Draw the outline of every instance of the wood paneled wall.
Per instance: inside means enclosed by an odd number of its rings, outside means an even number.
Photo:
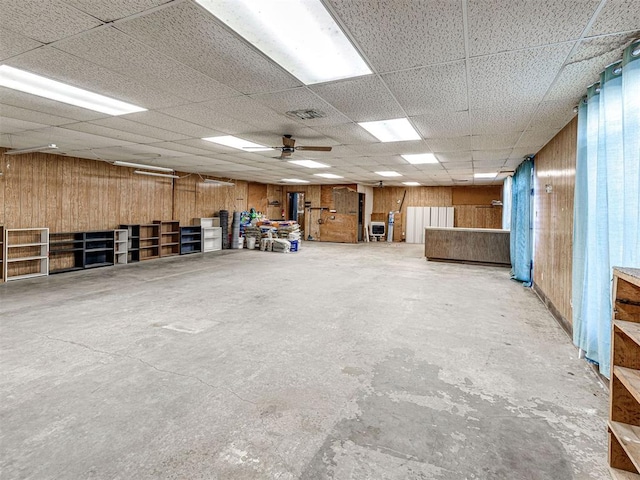
[[[533,278],[538,290],[542,292],[567,324],[571,326],[572,312],[571,302],[572,292],[572,258],[573,206],[577,145],[577,116],[562,130],[534,157],[534,228],[535,240]],[[545,186],[550,185],[551,191],[547,194]]]
[[[238,181],[234,187],[218,187],[204,183],[198,175],[179,174],[182,178],[174,180],[133,174],[133,169],[115,166],[105,162],[41,153],[11,156],[0,155],[0,170],[3,174],[0,178],[0,223],[9,228],[48,227],[51,232],[79,231],[114,228],[121,224],[132,223],[148,223],[154,220],[178,220],[185,225],[189,225],[195,217],[211,216],[220,209],[234,210],[245,210],[247,205],[247,182]]]
[[[502,200],[502,186],[471,186],[466,187],[392,187],[374,188],[374,196],[372,220],[386,220],[389,211],[398,211],[402,203],[402,216],[395,218],[394,235],[394,240],[399,240],[402,236],[407,206],[419,207],[426,206],[455,206],[454,223],[455,227],[476,228],[502,228],[502,207],[491,207],[491,200]],[[402,200],[406,190],[406,195],[403,203]]]

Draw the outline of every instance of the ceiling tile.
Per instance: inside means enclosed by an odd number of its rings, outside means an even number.
[[[235,97],[218,99],[201,103],[201,105],[208,108],[212,111],[219,112],[226,112],[231,117],[247,125],[244,131],[251,131],[268,129],[290,134],[293,130],[304,128],[298,122],[283,115],[279,115],[253,98],[246,96],[237,96]]]
[[[371,143],[375,143],[379,141],[365,130],[365,129],[354,123],[349,123],[345,124],[332,126],[322,126],[314,127],[314,129],[321,134],[331,138],[340,143],[346,145],[353,145]]]
[[[18,107],[12,105],[0,104],[0,115],[6,117],[37,123],[44,123],[49,126],[57,126],[76,122],[76,120],[55,115],[50,115],[45,113]],[[2,91],[0,91],[0,98],[2,95]]]
[[[420,0],[385,2],[375,1],[330,0],[331,6],[377,72],[381,73],[456,60],[464,57],[464,43],[462,3],[449,0]]]
[[[517,147],[519,148],[514,148],[511,152],[509,156],[509,160],[517,160],[521,162],[526,157],[534,155],[538,151],[532,149],[528,147]]]
[[[152,143],[158,141],[155,138],[144,136],[124,130],[119,130],[86,122],[73,123],[75,124],[65,125],[63,128],[102,136],[110,138],[118,139],[133,143]]]
[[[474,162],[479,162],[490,161],[496,159],[502,162],[508,158],[511,153],[512,149],[510,148],[508,149],[496,150],[474,151],[472,155]]]
[[[385,155],[404,154],[427,153],[432,152],[423,140],[419,140],[415,141],[393,142],[366,144],[351,147],[356,151],[364,155],[379,156]]]
[[[12,58],[6,64],[68,84],[149,109],[165,107],[175,105],[184,104],[185,100],[134,81],[127,77],[51,47],[43,47]]]
[[[229,30],[205,10],[190,2],[182,2],[156,12],[119,23],[118,28],[140,41],[226,85],[246,94],[283,90],[301,85],[300,82]]]
[[[326,125],[335,125],[348,123],[349,119],[306,87],[300,87],[280,92],[255,95],[251,97],[280,114],[284,114],[289,111],[302,110],[316,110],[325,114],[323,118],[319,118],[304,120],[296,120],[307,126],[312,127]]]
[[[510,132],[523,131],[528,125],[536,109],[536,104],[523,104],[515,108],[511,108],[502,106],[498,106],[488,109],[475,109],[470,111],[471,130],[474,135],[487,134],[493,134],[501,132]]]
[[[109,22],[142,12],[150,8],[169,2],[170,0],[110,0],[106,1],[102,0],[63,0],[68,4],[105,22]]]
[[[427,142],[432,151],[437,153],[444,152],[459,152],[472,150],[471,143],[471,136],[463,136],[465,137],[445,138],[431,138],[427,140]]]
[[[507,2],[497,2],[493,0],[476,0],[468,2],[469,46],[471,57],[502,52],[577,39],[581,34],[601,0],[574,0],[552,1],[511,0]]]
[[[460,151],[456,152],[439,153],[435,154],[436,158],[442,163],[450,163],[467,162],[471,163],[472,159],[472,151]]]
[[[93,124],[100,125],[117,130],[126,131],[132,133],[149,137],[161,140],[170,141],[188,138],[187,136],[169,131],[131,121],[124,118],[115,117],[108,118],[92,121]]]
[[[397,100],[407,113],[412,116],[438,111],[453,111],[464,110],[468,108],[467,96],[466,73],[464,61],[444,64],[382,75],[382,77]]]
[[[166,91],[176,96],[197,102],[228,96],[238,95],[238,92],[189,67],[150,48],[114,28],[105,28],[58,42],[56,48],[126,76],[132,80],[149,86],[154,89]]]
[[[600,73],[608,65],[620,59],[622,50],[630,41],[630,35],[613,35],[611,36],[583,40],[570,60],[563,68],[558,77],[545,96],[545,101],[554,100],[567,100],[576,103],[586,92],[587,86],[599,80]]]
[[[563,64],[572,47],[572,43],[557,45],[470,59],[470,108],[489,108],[500,107],[508,99],[510,105],[538,103],[543,97]]]
[[[0,116],[0,133],[15,133],[23,131],[40,129],[49,127],[47,125],[16,119],[4,117]]]
[[[361,122],[400,118],[405,116],[403,110],[379,78],[375,76],[368,76],[309,87],[324,99],[353,121]]]
[[[558,101],[554,102],[545,102],[540,104],[537,111],[532,119],[530,127],[534,129],[545,128],[556,129],[561,129],[577,114],[573,112],[573,102],[567,101]]]
[[[213,131],[234,135],[252,128],[251,126],[230,116],[225,112],[212,110],[201,104],[188,104],[159,110],[161,113],[210,128]],[[214,136],[214,133],[205,136]]]
[[[515,146],[516,149],[525,148],[534,148],[536,152],[552,139],[558,132],[558,129],[539,128],[541,129],[530,129],[524,132]]]
[[[433,138],[441,138],[462,136],[466,136],[470,135],[469,118],[469,111],[458,111],[456,112],[434,112],[412,117],[410,119],[421,135],[426,139]]]
[[[587,36],[590,36],[636,30],[637,31],[640,25],[640,9],[636,0],[607,0],[607,1],[589,32]]]
[[[159,128],[164,130],[168,130],[189,137],[193,137],[200,138],[210,136],[222,135],[222,132],[218,132],[214,131],[210,128],[183,120],[178,118],[155,111],[145,111],[119,116],[122,118],[146,125]]]
[[[0,60],[3,60],[39,47],[43,45],[43,44],[18,33],[4,28],[0,28]]]
[[[102,24],[99,20],[67,4],[61,0],[22,0],[18,1],[2,0],[0,6],[1,13],[0,18],[0,27],[17,32],[25,36],[43,43],[49,43],[96,27]]]
[[[491,150],[508,149],[512,148],[521,136],[521,132],[512,133],[489,135],[476,135],[472,136],[472,150]]]

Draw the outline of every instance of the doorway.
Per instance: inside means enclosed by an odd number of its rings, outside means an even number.
[[[305,215],[305,202],[304,200],[305,196],[304,192],[291,192],[287,194],[287,219],[295,221],[299,224],[302,230],[304,229]]]

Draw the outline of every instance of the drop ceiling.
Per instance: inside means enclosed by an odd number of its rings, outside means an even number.
[[[371,184],[383,178],[374,172],[392,170],[403,176],[384,180],[390,185],[413,180],[425,185],[477,184],[500,183],[506,172],[488,180],[474,179],[473,173],[512,171],[526,155],[534,154],[574,117],[573,107],[605,66],[620,58],[622,50],[639,33],[640,11],[635,0],[508,0],[405,0],[401,1],[327,0],[323,2],[370,67],[372,75],[306,86],[191,0],[0,0],[0,64],[5,64],[146,108],[147,111],[114,117],[0,87],[0,147],[23,148],[56,142],[59,154],[103,161],[128,160],[224,178],[277,183],[283,178],[299,178],[315,183],[336,183],[313,175],[319,171],[300,167],[277,157],[278,151],[245,152],[201,140],[205,137],[232,135],[264,145],[281,145],[282,134],[291,134],[299,145],[333,146],[332,153],[296,151],[291,160],[313,159],[332,166],[320,172],[344,176],[344,182]],[[422,138],[415,141],[382,143],[357,124],[363,122],[407,117]],[[439,164],[410,165],[401,154],[434,153]],[[285,115],[289,111],[310,109],[323,112],[325,117],[303,120]]]

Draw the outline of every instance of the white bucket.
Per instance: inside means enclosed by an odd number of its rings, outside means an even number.
[[[250,249],[255,249],[256,242],[256,238],[254,237],[247,237],[247,248]]]
[[[244,245],[244,237],[239,237],[238,242],[238,249],[242,249]]]

